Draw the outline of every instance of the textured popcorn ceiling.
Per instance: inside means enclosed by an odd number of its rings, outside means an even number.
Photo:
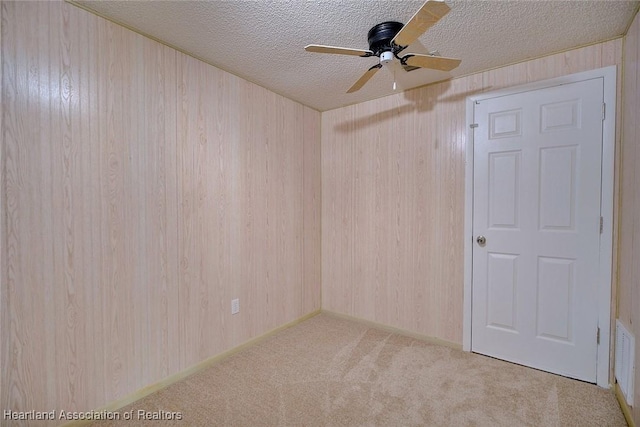
[[[392,94],[393,71],[386,69],[380,70],[359,93],[348,94],[344,92],[378,59],[304,52],[304,46],[311,43],[364,49],[368,49],[367,32],[375,24],[389,20],[407,22],[424,1],[364,0],[265,1],[230,0],[198,1],[95,1],[77,0],[79,4],[101,15],[197,57],[225,70],[321,111],[327,110]],[[447,2],[453,10],[404,52],[426,53],[437,50],[441,55],[462,59],[462,64],[450,73],[420,69],[408,73],[401,69],[395,73],[399,91],[576,47],[621,36],[631,21],[638,1],[468,1],[452,0]]]

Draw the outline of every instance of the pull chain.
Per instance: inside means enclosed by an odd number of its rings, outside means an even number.
[[[393,89],[395,92],[396,88],[396,70],[394,66],[393,73]]]

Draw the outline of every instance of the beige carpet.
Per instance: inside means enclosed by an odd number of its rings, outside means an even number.
[[[475,426],[627,426],[613,393],[596,386],[478,355],[430,344],[419,340],[373,328],[360,323],[321,314],[250,347],[186,379],[141,400],[119,411],[181,411],[182,421],[99,422],[95,426],[138,425],[241,426]]]

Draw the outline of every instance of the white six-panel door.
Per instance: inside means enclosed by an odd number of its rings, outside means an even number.
[[[473,207],[472,323],[471,334],[472,351],[595,383],[596,376],[598,311],[597,306],[597,283],[599,263],[603,93],[603,78],[482,100],[474,105],[474,114]]]

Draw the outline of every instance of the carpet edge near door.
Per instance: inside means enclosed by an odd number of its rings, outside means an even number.
[[[412,338],[425,342],[450,348],[457,350],[463,351],[463,346],[461,344],[430,336],[411,331],[377,322],[329,310],[321,309],[320,313],[339,318],[348,320],[362,324],[372,328],[382,330],[387,332],[394,333]]]

